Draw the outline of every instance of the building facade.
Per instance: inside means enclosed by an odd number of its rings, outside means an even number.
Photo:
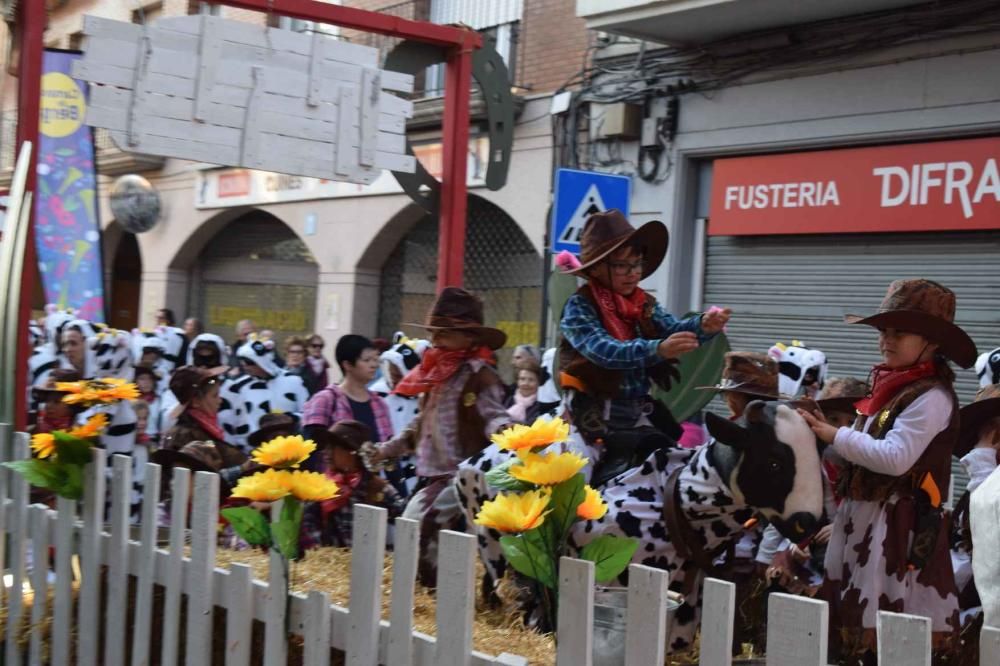
[[[367,186],[123,153],[99,129],[96,134],[108,323],[121,328],[153,325],[157,309],[168,307],[180,316],[197,316],[209,330],[231,340],[236,322],[248,318],[282,336],[316,332],[332,341],[347,332],[390,337],[404,322],[420,322],[434,296],[437,264],[437,221],[408,199],[389,172]],[[587,50],[589,35],[570,0],[471,2],[456,0],[344,0],[344,4],[410,18],[468,25],[490,36],[508,65],[518,110],[507,186],[493,192],[483,185],[489,150],[483,105],[474,92],[468,162],[469,194],[465,284],[485,299],[487,322],[508,331],[510,345],[538,342],[542,305],[543,253],[552,169],[550,95],[576,72]],[[291,30],[315,32],[380,48],[384,55],[396,44],[392,39],[201,2],[92,0],[88,2],[52,3],[45,43],[54,48],[86,48],[81,34],[83,15],[93,14],[119,20],[151,23],[165,16],[204,13]],[[439,176],[443,67],[433,67],[417,76],[414,115],[406,129],[415,153],[430,173]],[[154,186],[162,199],[163,217],[153,229],[137,235],[125,232],[113,219],[106,192],[115,177],[138,172]],[[10,109],[4,113],[4,170],[0,176],[9,181],[15,116]],[[7,106],[14,106],[16,94],[8,76]],[[403,327],[411,335],[420,329]]]

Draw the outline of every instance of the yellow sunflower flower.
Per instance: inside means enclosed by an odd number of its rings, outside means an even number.
[[[339,492],[339,487],[335,482],[319,472],[296,471],[290,473],[291,487],[291,494],[296,498],[302,501],[321,501],[334,498]]]
[[[124,400],[133,400],[139,398],[139,391],[135,384],[116,378],[104,378],[100,379],[93,379],[80,382],[56,382],[56,389],[67,393],[62,400],[66,404],[80,404],[88,406],[101,403],[105,404],[118,402]]]
[[[508,533],[518,533],[530,530],[542,524],[546,514],[551,492],[548,488],[519,493],[500,494],[493,501],[485,501],[474,522],[478,525]]]
[[[97,436],[107,427],[108,419],[107,415],[103,413],[97,413],[88,419],[86,423],[70,430],[68,435],[82,439],[89,439]]]
[[[511,466],[508,471],[510,475],[519,480],[538,485],[556,485],[569,479],[579,472],[587,463],[587,459],[582,457],[575,453],[569,452],[557,454],[536,454],[530,453],[522,457],[522,462]]]
[[[598,520],[606,514],[608,507],[601,495],[598,491],[587,485],[585,488],[585,496],[583,501],[577,508],[576,513],[578,517],[587,520]]]
[[[533,449],[546,446],[553,443],[566,441],[569,434],[569,425],[560,418],[550,419],[538,418],[531,426],[515,425],[491,437],[492,441],[498,445],[500,449],[514,451],[522,458]]]
[[[290,494],[292,486],[291,471],[268,469],[248,477],[240,478],[236,486],[232,492],[231,497],[247,499],[251,501],[260,501],[269,502],[278,500]]]
[[[281,436],[263,444],[252,452],[253,460],[258,464],[278,469],[296,468],[310,456],[316,448],[316,444],[311,440],[306,440],[301,436]]]
[[[35,453],[36,457],[42,459],[47,458],[53,454],[56,449],[54,436],[50,433],[38,433],[32,436],[30,448]]]

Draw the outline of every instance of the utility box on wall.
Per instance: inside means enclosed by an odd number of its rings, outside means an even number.
[[[590,136],[592,140],[613,139],[634,139],[640,136],[642,125],[642,107],[636,104],[622,103],[602,104],[590,103]]]

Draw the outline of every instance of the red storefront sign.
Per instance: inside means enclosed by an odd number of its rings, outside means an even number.
[[[713,167],[713,180],[708,234],[712,235],[750,235],[975,230],[1000,228],[1000,137],[810,152],[715,160]]]

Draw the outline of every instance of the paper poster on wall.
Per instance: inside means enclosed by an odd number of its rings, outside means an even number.
[[[40,114],[40,132],[35,203],[36,223],[35,232],[38,261],[46,302],[75,310],[80,317],[93,321],[104,322],[103,270],[101,257],[100,230],[96,202],[96,180],[92,129],[83,122],[86,109],[86,84],[69,77],[72,62],[81,57],[79,53],[47,50],[44,54]]]

